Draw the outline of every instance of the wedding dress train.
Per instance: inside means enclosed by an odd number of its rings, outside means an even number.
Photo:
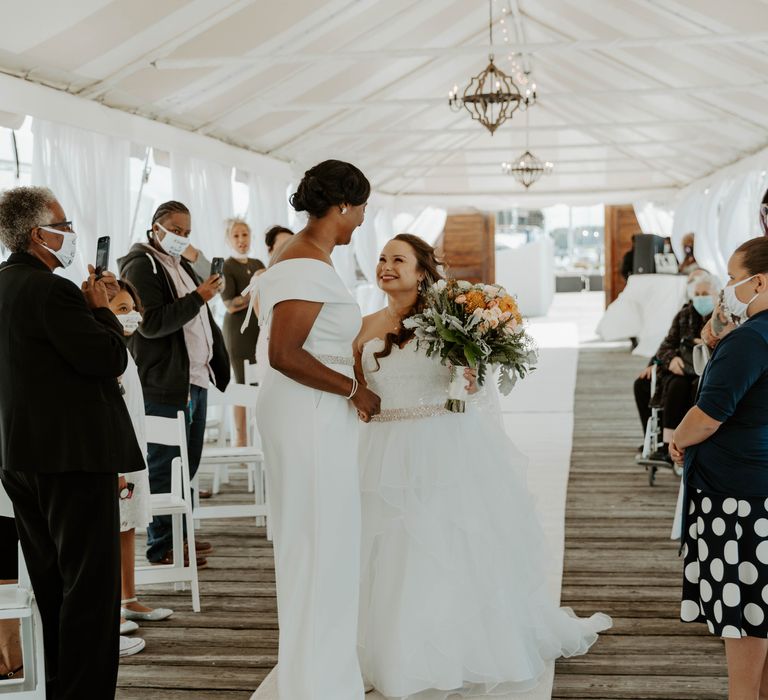
[[[359,653],[363,674],[384,697],[413,700],[442,700],[449,697],[500,696],[535,688],[551,659],[585,653],[597,639],[597,633],[611,626],[611,618],[599,613],[585,620],[551,602],[546,585],[548,562],[546,542],[526,482],[526,458],[514,447],[497,419],[470,406],[463,415],[444,411],[450,370],[417,349],[414,341],[381,359],[379,370],[374,355],[384,344],[377,338],[364,347],[363,364],[369,387],[382,397],[382,416],[361,429],[360,448],[362,503],[362,574],[359,629]]]

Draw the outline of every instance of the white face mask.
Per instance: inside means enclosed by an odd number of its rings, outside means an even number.
[[[180,257],[183,252],[189,245],[189,241],[186,237],[178,235],[169,231],[165,227],[158,223],[157,225],[165,234],[162,240],[159,240],[160,245],[165,251],[165,252],[174,257]]]
[[[733,285],[727,286],[723,289],[723,301],[724,311],[729,314],[740,323],[745,321],[748,317],[747,311],[749,306],[760,294],[756,292],[748,302],[742,302],[736,295],[735,288],[755,278],[755,274]]]
[[[66,232],[44,226],[40,228],[48,232],[57,234],[63,238],[61,246],[57,251],[44,244],[40,244],[58,259],[62,266],[66,268],[71,265],[74,260],[76,252],[76,241],[77,237],[74,232]]]
[[[126,334],[133,334],[137,329],[143,319],[141,314],[135,310],[128,313],[118,315],[117,318],[123,327]]]

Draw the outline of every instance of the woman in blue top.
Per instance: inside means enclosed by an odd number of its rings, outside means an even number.
[[[685,480],[687,491],[687,523],[683,532],[684,574],[681,613],[683,622],[705,622],[711,633],[724,638],[728,667],[730,700],[757,700],[768,695],[768,238],[755,238],[743,244],[733,253],[728,264],[729,282],[724,291],[724,309],[741,324],[718,344],[703,376],[697,402],[676,429],[670,451],[675,461],[685,460]]]

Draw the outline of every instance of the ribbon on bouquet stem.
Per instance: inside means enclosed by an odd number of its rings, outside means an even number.
[[[445,405],[446,409],[452,412],[463,413],[466,409],[466,401],[468,394],[466,387],[467,380],[464,376],[464,367],[452,365],[450,371],[450,380],[448,392],[448,398]]]

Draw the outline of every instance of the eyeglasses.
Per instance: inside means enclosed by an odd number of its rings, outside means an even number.
[[[63,221],[61,222],[57,222],[45,225],[48,228],[61,228],[65,232],[73,232],[73,221]]]
[[[74,233],[72,221],[63,221],[61,222],[56,222],[37,227],[36,228],[52,228],[61,229],[62,233]],[[34,228],[32,230],[36,230]]]

